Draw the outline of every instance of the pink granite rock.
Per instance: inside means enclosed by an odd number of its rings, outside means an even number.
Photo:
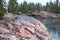
[[[19,15],[16,20],[13,14],[6,14],[3,20],[6,21],[1,24],[5,26],[0,26],[0,35],[1,33],[0,38],[2,40],[51,40],[49,35],[47,31],[47,29],[39,20],[32,17],[31,17],[24,15]],[[2,21],[2,20],[1,19],[1,21]],[[9,28],[9,29],[8,30],[8,28]],[[3,33],[4,33],[4,34],[3,35]]]
[[[0,27],[0,33],[6,33],[7,34],[11,33],[9,30],[4,28]]]

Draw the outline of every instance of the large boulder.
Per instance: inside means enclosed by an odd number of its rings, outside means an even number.
[[[15,16],[14,15],[9,13],[10,14],[7,14],[5,15],[3,20],[0,20],[4,22],[0,23],[0,40],[51,40],[49,35],[47,31],[47,29],[39,20],[32,17],[31,17],[24,15],[20,15],[16,17],[18,19],[15,19]]]

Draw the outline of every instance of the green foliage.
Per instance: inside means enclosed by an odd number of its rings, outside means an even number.
[[[4,11],[4,3],[5,5],[4,1],[6,0],[0,0],[0,11]]]
[[[0,17],[4,16],[5,11],[4,4],[5,4],[4,1],[6,0],[0,0]]]
[[[58,7],[59,10],[59,14],[60,12],[60,2],[59,5],[59,9]]]
[[[43,6],[39,3],[33,4],[35,3],[28,3],[25,1],[18,6],[18,11],[24,13],[31,13],[35,11],[41,12],[40,11],[42,7]]]
[[[27,13],[28,9],[27,8],[27,2],[25,1],[24,0],[23,4],[22,8],[23,6],[22,13]]]
[[[29,3],[28,6],[28,12],[31,13],[35,11],[35,7],[36,7],[34,3]]]
[[[0,10],[3,10],[3,0],[0,0]]]
[[[4,12],[2,11],[0,11],[0,17],[4,16]]]
[[[25,1],[18,6],[18,11],[23,13],[27,13],[28,11],[27,5],[28,7],[28,5],[26,1]]]
[[[36,9],[39,13],[42,8],[42,5],[39,3],[36,4]]]
[[[54,13],[59,13],[60,12],[59,9],[60,7],[58,5],[58,0],[55,1],[57,2],[54,2],[54,3],[50,1],[50,2],[45,5],[47,6],[43,6],[43,10],[46,11]]]
[[[8,12],[12,13],[17,14],[18,9],[18,5],[17,0],[9,0],[8,11]]]

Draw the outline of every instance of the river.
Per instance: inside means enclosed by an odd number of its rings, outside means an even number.
[[[60,40],[60,19],[40,19],[40,20],[48,29],[49,35],[51,36],[52,40]]]

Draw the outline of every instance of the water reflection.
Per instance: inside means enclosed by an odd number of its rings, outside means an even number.
[[[52,38],[52,40],[60,40],[60,19],[40,19],[40,20],[44,25],[45,23],[45,25],[48,29],[48,31],[50,35]]]

